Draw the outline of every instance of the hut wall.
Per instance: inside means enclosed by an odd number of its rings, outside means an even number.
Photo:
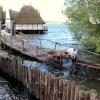
[[[38,29],[43,30],[43,25],[38,25]]]
[[[42,24],[30,24],[26,25],[28,24],[24,25],[26,24],[20,25],[22,24],[17,24],[15,27],[16,30],[44,30],[44,28]]]

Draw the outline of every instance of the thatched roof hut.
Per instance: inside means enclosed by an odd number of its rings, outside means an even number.
[[[30,5],[24,5],[19,12],[17,12],[13,10],[9,10],[11,22],[11,28],[13,31],[11,32],[16,31],[18,31],[23,33],[27,33],[28,35],[29,32],[34,33],[40,33],[46,31],[47,31],[47,27],[42,25],[45,24],[44,20],[42,19],[39,12]]]
[[[42,19],[38,11],[31,6],[29,5],[24,5],[21,9],[15,21],[16,24],[45,24],[44,20]]]
[[[16,19],[18,15],[20,13],[11,9],[9,11],[10,16],[10,20],[16,20]]]

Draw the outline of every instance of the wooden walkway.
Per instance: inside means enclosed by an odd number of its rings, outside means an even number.
[[[3,45],[10,47],[10,48],[15,50],[16,51],[20,52],[20,53],[32,58],[34,58],[40,61],[47,61],[48,57],[48,52],[52,51],[50,50],[52,49],[47,49],[40,46],[38,46],[38,44],[35,45],[30,42],[30,40],[27,40],[18,36],[13,36],[13,37],[8,33],[4,34],[0,34],[0,40]],[[78,60],[74,63],[81,65],[92,68],[97,69],[99,69],[100,71],[100,65],[96,65],[85,62],[79,59],[80,60]],[[56,42],[55,45],[54,51],[58,52],[62,54],[64,52],[66,52],[62,50],[62,51],[55,50],[56,48],[56,44],[57,46]],[[40,39],[40,45],[41,43],[42,39],[41,41]]]
[[[45,61],[47,58],[47,52],[52,51],[50,49],[46,49],[35,45],[33,45],[27,40],[14,36],[13,37],[9,35],[1,35],[0,33],[0,39],[1,43],[2,43],[7,46],[10,47],[10,48],[15,50],[23,54],[32,58],[33,58],[37,59],[41,61]]]
[[[55,48],[53,50],[44,48],[42,46],[38,46],[38,44],[35,44],[35,45],[30,42],[30,41],[23,38],[20,38],[20,37],[16,35],[17,36],[5,35],[1,35],[0,33],[0,40],[3,45],[7,46],[16,51],[20,52],[20,53],[32,58],[34,58],[40,61],[47,61],[48,57],[48,52],[52,51],[56,51],[55,50],[57,44],[55,42]],[[56,52],[58,52],[62,53],[61,52],[60,50],[58,51]],[[40,43],[42,41],[41,39]],[[8,32],[7,34],[9,34]]]

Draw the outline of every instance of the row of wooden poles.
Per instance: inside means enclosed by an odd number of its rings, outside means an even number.
[[[22,67],[22,60],[19,60],[7,58],[0,58],[0,70],[6,73],[7,74],[9,74],[9,76],[15,78],[13,79],[17,79],[20,82],[25,86],[26,86],[29,91],[29,93],[30,93],[37,98],[41,100],[100,100],[100,98],[98,96],[96,91],[95,90],[85,91],[80,89],[82,88],[78,85],[76,85],[76,83],[65,80],[50,74],[51,73],[45,72],[44,72],[34,67],[30,66],[27,66],[23,65]]]

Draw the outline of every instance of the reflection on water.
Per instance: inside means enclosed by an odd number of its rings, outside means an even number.
[[[27,89],[22,85],[18,83],[15,83],[17,82],[12,79],[7,79],[7,77],[5,77],[0,74],[0,100],[37,100],[33,97],[29,96]]]

